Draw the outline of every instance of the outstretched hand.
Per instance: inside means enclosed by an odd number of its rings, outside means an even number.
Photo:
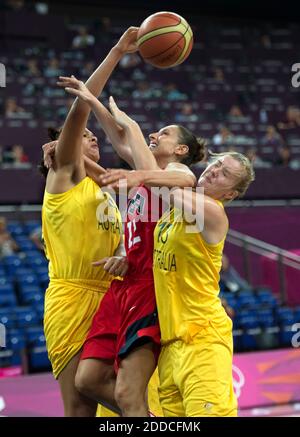
[[[138,27],[134,27],[132,26],[127,29],[121,37],[115,47],[119,49],[122,54],[130,53],[134,53],[138,50],[137,41],[137,34],[139,29]]]
[[[120,110],[117,105],[113,97],[111,96],[110,95],[109,102],[109,107],[112,114],[114,118],[118,125],[124,128],[129,127],[132,123],[136,122],[131,118],[123,111]]]
[[[59,80],[57,83],[58,86],[65,88],[65,91],[70,94],[74,95],[86,102],[90,103],[95,97],[89,90],[86,86],[83,81],[78,80],[73,74],[71,77],[67,77],[59,76]]]

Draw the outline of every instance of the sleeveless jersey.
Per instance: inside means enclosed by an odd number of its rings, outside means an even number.
[[[142,184],[136,191],[135,195],[128,201],[127,216],[127,220],[125,226],[125,244],[129,265],[128,275],[133,275],[137,278],[153,278],[153,235],[156,223],[161,214],[161,202],[158,196],[152,195],[150,190]]]
[[[199,231],[186,232],[188,224],[183,220],[179,211],[173,209],[164,214],[157,224],[154,235],[154,259],[153,266],[157,306],[161,331],[162,344],[179,339],[188,343],[192,341],[193,336],[198,333],[201,329],[211,323],[217,326],[224,321],[227,316],[218,297],[219,291],[219,275],[225,237],[219,244],[207,244]]]
[[[45,191],[42,212],[42,229],[46,255],[49,261],[49,279],[59,279],[70,280],[74,279],[91,281],[110,282],[112,278],[103,268],[93,267],[91,262],[112,256],[119,244],[122,229],[121,218],[118,208],[109,194],[103,193],[97,184],[90,177],[85,177],[81,182],[66,192],[59,194],[51,194]]]

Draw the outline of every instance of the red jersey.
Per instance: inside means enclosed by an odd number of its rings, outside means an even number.
[[[133,275],[136,277],[153,277],[153,273],[152,269],[153,263],[154,229],[158,220],[161,215],[161,202],[159,197],[152,195],[150,190],[142,184],[137,190],[134,196],[128,201],[127,216],[127,220],[125,224],[125,245],[127,256],[129,263],[129,269],[126,275]]]

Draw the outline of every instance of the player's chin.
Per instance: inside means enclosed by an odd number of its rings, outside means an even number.
[[[99,150],[93,149],[89,151],[89,155],[88,155],[90,159],[91,159],[95,162],[98,162],[100,159],[100,154]]]
[[[156,156],[157,154],[157,147],[150,146],[149,149],[152,153],[152,154]]]

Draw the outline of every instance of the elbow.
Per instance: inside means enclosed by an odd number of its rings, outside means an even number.
[[[197,184],[197,180],[195,176],[193,175],[189,175],[188,177],[188,181],[186,182],[190,185],[186,185],[193,188],[195,188]]]

